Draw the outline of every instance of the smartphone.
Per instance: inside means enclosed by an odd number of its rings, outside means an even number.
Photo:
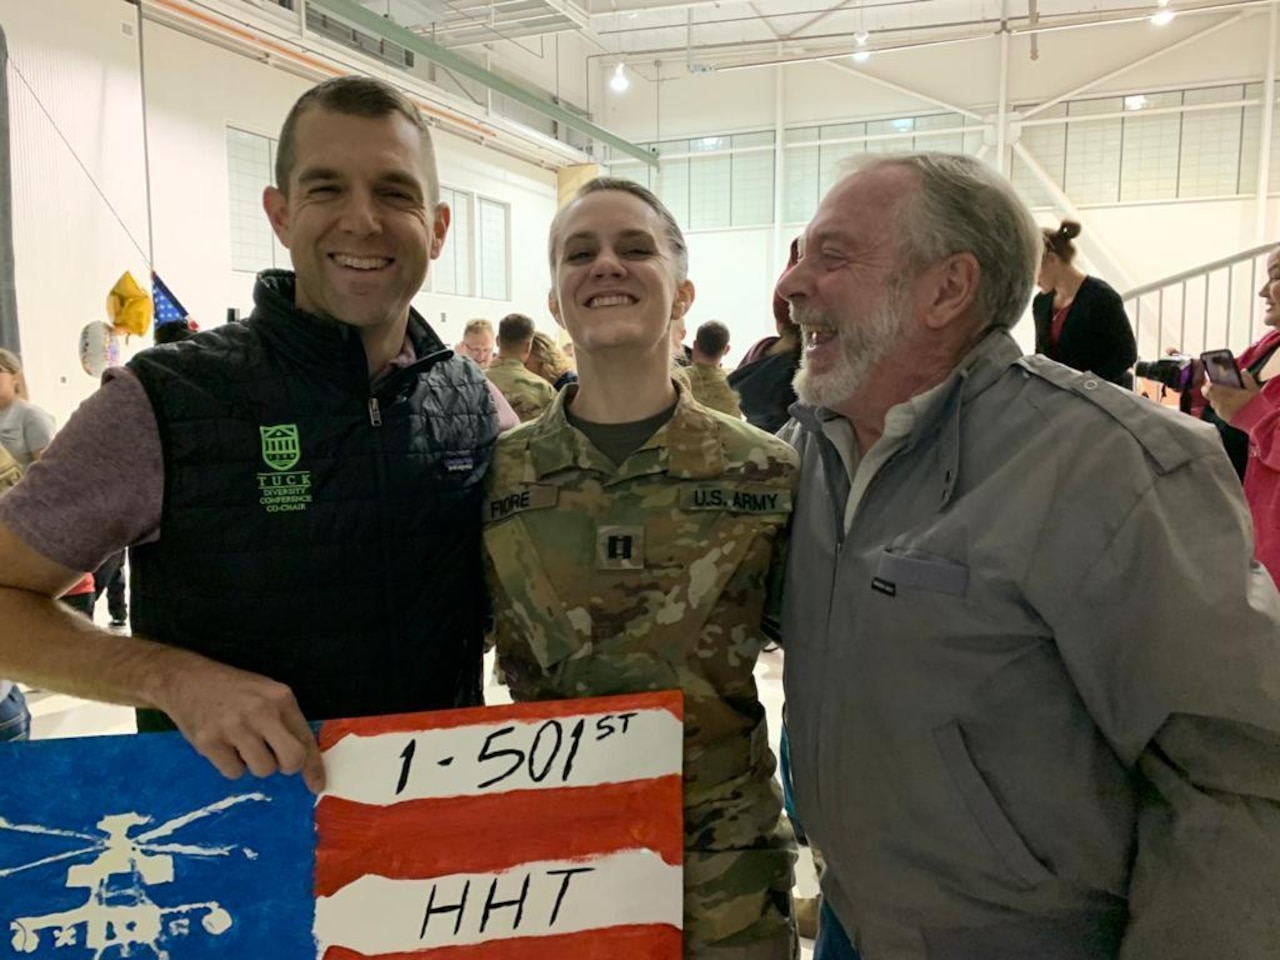
[[[1206,376],[1211,384],[1238,389],[1244,389],[1244,383],[1236,360],[1231,350],[1227,349],[1222,349],[1205,352],[1201,354],[1201,360],[1204,365]]]

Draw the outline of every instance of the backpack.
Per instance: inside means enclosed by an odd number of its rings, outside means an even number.
[[[0,495],[17,485],[23,474],[22,468],[6,448],[0,445]]]

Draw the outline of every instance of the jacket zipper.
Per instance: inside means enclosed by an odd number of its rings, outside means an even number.
[[[368,411],[370,423],[374,427],[380,427],[382,424],[382,420],[379,403],[377,397],[370,397],[368,404]]]

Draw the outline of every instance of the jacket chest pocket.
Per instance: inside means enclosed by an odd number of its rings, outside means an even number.
[[[894,596],[899,590],[916,591],[961,598],[967,595],[969,584],[969,565],[943,557],[912,549],[900,551],[887,548],[879,556],[872,584],[872,589]]]

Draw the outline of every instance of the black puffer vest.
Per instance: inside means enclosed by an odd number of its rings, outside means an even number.
[[[370,388],[365,353],[355,329],[295,310],[292,273],[271,270],[258,277],[252,318],[138,355],[131,363],[155,410],[164,452],[165,490],[160,540],[131,550],[133,624],[136,632],[287,683],[310,720],[479,704],[482,640],[487,611],[479,524],[484,481],[497,431],[495,410],[481,370],[450,352],[415,312],[408,328],[419,358],[412,366],[394,371]],[[155,728],[164,717],[140,716],[140,727]]]

